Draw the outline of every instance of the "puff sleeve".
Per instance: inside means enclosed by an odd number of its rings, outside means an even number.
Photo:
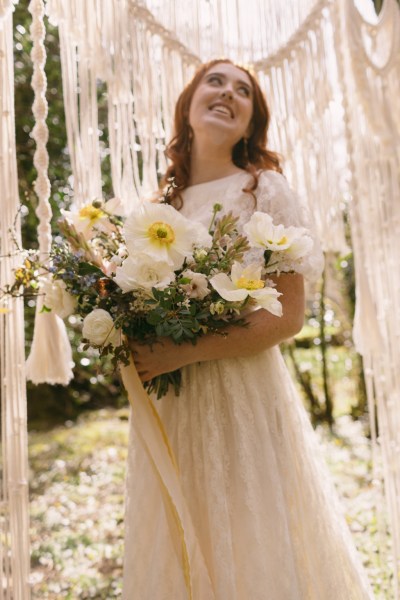
[[[259,183],[256,190],[257,204],[256,210],[268,213],[272,218],[275,225],[283,224],[285,226],[304,227],[307,231],[313,241],[313,248],[310,254],[302,260],[297,269],[304,277],[310,281],[316,281],[320,276],[323,270],[324,264],[324,258],[320,243],[315,231],[311,216],[309,212],[289,186],[285,177],[281,174],[271,170],[261,172],[259,179]]]

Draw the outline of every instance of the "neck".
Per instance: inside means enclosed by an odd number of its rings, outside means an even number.
[[[190,172],[190,185],[194,185],[222,178],[238,172],[242,170],[233,163],[231,153],[231,148],[220,145],[215,145],[208,143],[203,145],[197,141],[193,145],[191,153]]]

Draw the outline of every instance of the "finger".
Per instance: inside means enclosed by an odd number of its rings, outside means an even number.
[[[139,376],[142,381],[146,381],[147,379],[151,379],[149,372],[147,371],[142,368],[143,369],[138,369],[138,371],[137,371]]]

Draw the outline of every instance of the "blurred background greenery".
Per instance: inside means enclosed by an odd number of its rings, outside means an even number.
[[[366,401],[361,358],[355,352],[351,337],[351,326],[354,309],[354,273],[352,255],[350,251],[348,256],[327,255],[323,279],[316,288],[310,291],[305,327],[292,343],[285,344],[284,353],[303,394],[314,424],[325,421],[331,426],[336,416],[349,411],[356,419],[365,413]],[[82,352],[80,344],[80,326],[75,317],[69,317],[68,330],[74,351],[75,376],[69,387],[28,384],[28,415],[30,428],[41,429],[76,418],[84,411],[108,406],[119,408],[127,404],[118,375],[107,366],[101,365],[95,353]],[[17,153],[20,197],[22,203],[24,247],[35,247],[37,219],[35,213],[37,202],[32,186],[36,176],[33,164],[34,142],[30,134],[33,127],[32,107],[33,95],[30,83],[32,72],[30,55],[31,47],[29,36],[30,15],[28,11],[28,0],[20,0],[15,9],[15,97]],[[52,187],[51,202],[54,215],[52,232],[57,235],[57,219],[60,209],[68,207],[73,195],[70,163],[68,153],[63,102],[58,33],[57,29],[47,22],[46,48],[47,52],[46,72],[48,81],[47,99],[49,104],[48,125],[50,131],[48,150],[50,156],[49,175]],[[102,152],[103,193],[105,198],[112,197],[109,157],[107,142],[107,119],[106,92],[103,84],[98,84],[100,141]],[[26,309],[26,337],[27,351],[33,336],[34,300],[29,300]],[[381,9],[382,0],[374,0],[377,12]],[[350,234],[346,223],[349,248],[351,248]],[[343,202],[343,214],[346,221],[346,206]]]

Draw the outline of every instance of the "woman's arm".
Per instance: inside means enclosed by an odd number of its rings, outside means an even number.
[[[290,273],[272,277],[276,284],[276,289],[283,294],[279,299],[282,303],[283,311],[282,317],[276,317],[264,309],[260,309],[249,314],[244,319],[249,323],[246,327],[232,325],[225,327],[226,337],[219,334],[208,334],[198,339],[196,346],[189,343],[177,345],[168,339],[161,339],[159,343],[152,348],[132,341],[131,346],[135,363],[142,381],[146,381],[160,374],[169,372],[195,362],[253,355],[271,347],[293,336],[302,329],[304,318],[304,284],[302,275]]]

